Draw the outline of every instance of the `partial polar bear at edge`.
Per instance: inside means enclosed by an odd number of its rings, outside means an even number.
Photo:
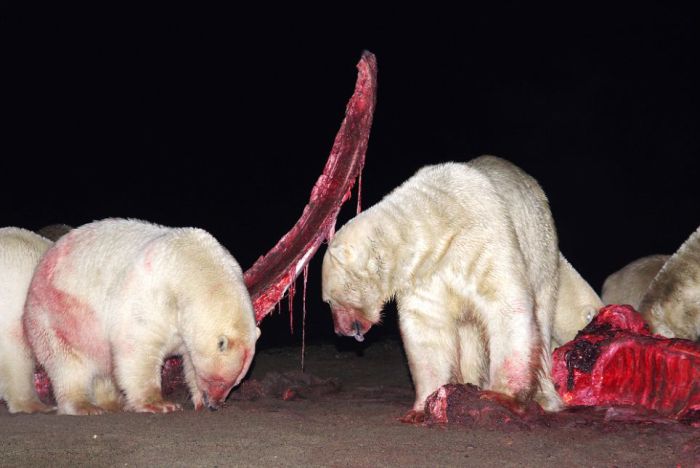
[[[604,282],[602,289],[602,299],[605,304],[627,304],[638,310],[644,295],[655,277],[659,272],[670,257],[669,255],[652,255],[635,260],[619,270],[609,275]]]
[[[651,282],[640,303],[639,310],[650,326],[652,332],[671,338],[678,338],[696,340],[700,337],[700,226],[690,236],[670,258],[666,261],[661,269]]]
[[[51,241],[33,232],[21,228],[8,227],[0,229],[0,399],[4,399],[10,413],[24,412],[29,413],[50,411],[55,409],[41,402],[35,390],[33,379],[35,360],[25,336],[22,324],[22,316],[28,288],[35,268],[44,252],[52,245]]]

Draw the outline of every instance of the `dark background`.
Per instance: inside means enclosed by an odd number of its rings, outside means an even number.
[[[533,8],[524,2],[508,2],[458,11],[418,8],[380,12],[354,3],[330,9],[261,7],[261,11],[165,7],[158,9],[2,9],[2,109],[0,193],[2,224],[37,229],[49,223],[81,224],[106,217],[132,217],[172,226],[201,226],[216,236],[246,269],[295,223],[325,162],[356,79],[355,66],[364,48],[376,54],[379,66],[379,96],[363,180],[363,204],[373,204],[424,165],[451,160],[464,161],[488,152],[511,160],[538,179],[548,195],[559,233],[561,250],[597,291],[605,277],[630,261],[654,253],[673,253],[698,226],[700,132],[698,110],[698,17],[694,12],[650,2],[626,7]],[[330,314],[320,299],[320,263],[323,247],[310,266],[307,337],[311,339],[331,335]],[[267,342],[299,342],[300,298],[295,302],[296,333],[288,335],[286,310],[262,322]],[[369,334],[395,333],[395,309],[387,307],[387,326]],[[354,213],[354,199],[345,206],[339,225]]]

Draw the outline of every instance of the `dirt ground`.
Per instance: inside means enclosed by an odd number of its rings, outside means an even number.
[[[472,429],[456,426],[427,426],[402,424],[397,419],[411,406],[413,393],[401,346],[395,338],[384,339],[356,346],[333,343],[306,345],[305,374],[333,381],[322,381],[311,390],[298,390],[289,401],[277,396],[251,400],[239,400],[256,388],[255,382],[270,381],[270,372],[300,371],[300,347],[272,348],[259,350],[247,387],[233,395],[219,412],[194,412],[189,405],[181,412],[159,415],[125,413],[86,417],[47,415],[10,415],[0,403],[0,466],[342,466],[365,467],[394,466],[589,466],[593,467],[698,466],[700,431],[678,424],[644,424],[634,423],[589,427],[539,427],[523,431]],[[176,399],[184,398],[180,391],[172,395]]]

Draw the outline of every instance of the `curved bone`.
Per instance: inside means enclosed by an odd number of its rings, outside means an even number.
[[[321,175],[312,189],[310,199],[298,221],[265,256],[260,257],[244,274],[244,280],[250,292],[258,322],[272,310],[313,256],[322,242],[332,237],[337,216],[342,205],[350,196],[355,180],[361,175],[376,101],[377,73],[376,57],[371,53],[365,50],[357,66],[358,74],[355,90],[346,107],[346,115],[336,136],[331,152]]]

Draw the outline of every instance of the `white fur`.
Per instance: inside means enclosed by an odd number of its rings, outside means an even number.
[[[560,256],[558,297],[554,320],[552,339],[552,347],[560,346],[574,339],[577,333],[587,325],[597,314],[603,304],[600,298],[590,285],[579,274],[561,253]]]
[[[323,265],[323,297],[331,305],[336,333],[359,337],[379,321],[382,306],[393,297],[397,299],[400,327],[416,392],[413,412],[423,412],[425,398],[440,386],[454,380],[472,383],[522,400],[534,397],[546,410],[558,410],[562,405],[550,379],[550,342],[557,292],[559,263],[556,233],[546,197],[535,180],[511,163],[492,156],[484,156],[465,164],[449,163],[424,168],[378,203],[349,222],[336,234],[325,255]]]
[[[640,303],[639,310],[649,324],[652,331],[670,338],[680,338],[692,340],[697,340],[700,336],[700,228],[698,228],[664,264],[649,286]]]
[[[24,412],[50,411],[52,408],[40,402],[33,383],[34,360],[30,347],[25,338],[21,320],[28,288],[35,268],[42,254],[51,246],[52,242],[32,232],[19,228],[0,228],[0,399],[4,399],[11,413]]]
[[[603,285],[602,292],[602,299],[605,304],[627,304],[638,310],[643,297],[652,281],[670,257],[669,255],[653,255],[638,259],[634,261],[607,277]]]
[[[161,393],[160,368],[164,358],[176,354],[182,354],[186,380],[196,409],[208,405],[215,408],[244,376],[252,360],[257,334],[252,305],[243,281],[240,267],[230,254],[207,232],[193,228],[169,228],[133,220],[108,219],[85,225],[67,233],[46,253],[37,268],[29,291],[24,317],[25,329],[38,361],[43,365],[52,381],[60,414],[93,414],[120,409],[125,402],[126,409],[136,411],[165,412],[179,409],[177,405],[163,400]]]

